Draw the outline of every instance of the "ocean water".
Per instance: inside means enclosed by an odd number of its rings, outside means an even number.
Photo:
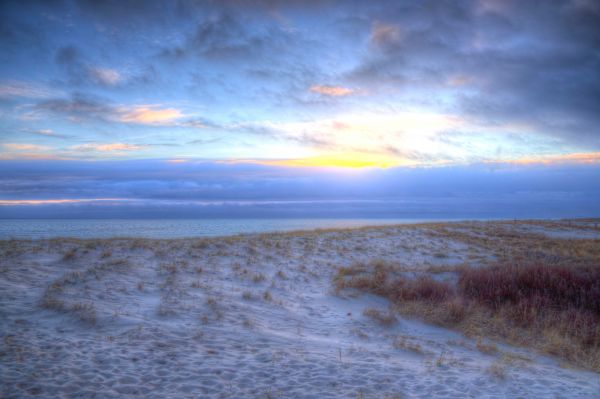
[[[87,238],[137,237],[154,238],[171,238],[224,236],[249,233],[321,229],[330,228],[348,228],[365,226],[414,223],[430,221],[443,221],[439,219],[11,219],[0,220],[0,239],[22,238],[29,239],[64,237]]]

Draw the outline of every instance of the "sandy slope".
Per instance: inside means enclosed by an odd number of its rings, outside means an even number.
[[[557,361],[525,350],[499,345],[499,353],[487,354],[477,349],[474,341],[453,332],[402,318],[388,327],[362,314],[365,308],[387,309],[387,303],[381,298],[348,292],[335,295],[330,281],[337,267],[375,258],[401,262],[417,269],[433,265],[484,262],[490,256],[460,242],[429,235],[429,226],[403,226],[341,231],[243,236],[216,239],[146,240],[141,239],[10,241],[1,242],[0,275],[0,368],[2,397],[202,397],[229,398],[252,397],[361,398],[365,397],[412,398],[600,398],[600,375],[566,367]],[[452,226],[478,232],[483,223]],[[522,231],[542,227],[519,224],[510,227]]]

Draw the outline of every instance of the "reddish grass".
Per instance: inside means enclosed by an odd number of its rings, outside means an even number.
[[[458,270],[458,284],[437,281],[427,274],[415,279],[409,279],[393,273],[395,267],[378,262],[373,265],[363,265],[340,269],[335,281],[336,289],[353,288],[387,297],[405,313],[423,318],[437,324],[457,328],[465,332],[503,338],[510,342],[534,347],[548,353],[558,355],[576,364],[600,371],[600,267],[547,265],[541,263],[518,265],[498,265],[487,268],[463,268]]]
[[[600,272],[600,268],[579,266],[570,268],[562,266],[534,264],[532,265],[521,265],[495,266],[490,268],[466,269],[460,273],[458,288],[461,296],[491,309],[495,312],[500,312],[512,322],[521,327],[542,329],[551,328],[558,329],[561,334],[572,336],[586,346],[600,346]]]
[[[416,279],[396,278],[392,280],[390,277],[390,272],[391,266],[385,264],[381,262],[375,262],[371,267],[371,272],[368,267],[356,265],[349,268],[339,268],[337,276],[335,280],[337,290],[345,288],[354,288],[387,297],[393,301],[412,301],[416,300],[440,302],[449,299],[455,295],[455,291],[453,287],[446,283],[437,281],[427,275],[423,275]],[[348,276],[352,278],[347,279]]]
[[[505,265],[488,268],[475,268],[465,269],[460,275],[459,285],[462,295],[493,308],[497,308],[507,303],[514,304],[524,303],[541,309],[566,310],[575,308],[584,311],[589,311],[600,316],[600,267],[582,267],[548,266],[541,264],[533,265]]]
[[[455,295],[453,287],[446,283],[437,281],[429,276],[420,276],[415,280],[411,280],[400,278],[389,284],[386,288],[389,298],[394,301],[415,301],[413,300],[440,302],[448,300]]]

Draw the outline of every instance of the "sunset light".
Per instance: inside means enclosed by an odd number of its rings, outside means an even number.
[[[2,0],[0,4],[0,398],[87,398],[328,399],[599,398],[600,386],[600,0]]]

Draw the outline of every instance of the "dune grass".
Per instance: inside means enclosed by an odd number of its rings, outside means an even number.
[[[471,336],[484,336],[502,339],[510,343],[531,347],[545,353],[559,356],[572,364],[600,372],[600,267],[579,265],[569,266],[542,263],[504,264],[480,268],[465,267],[457,269],[458,278],[456,283],[439,281],[426,274],[412,280],[394,272],[394,266],[379,262],[368,264],[339,269],[334,281],[337,290],[353,288],[383,296],[389,299],[401,313],[421,318],[438,325],[455,328]]]

